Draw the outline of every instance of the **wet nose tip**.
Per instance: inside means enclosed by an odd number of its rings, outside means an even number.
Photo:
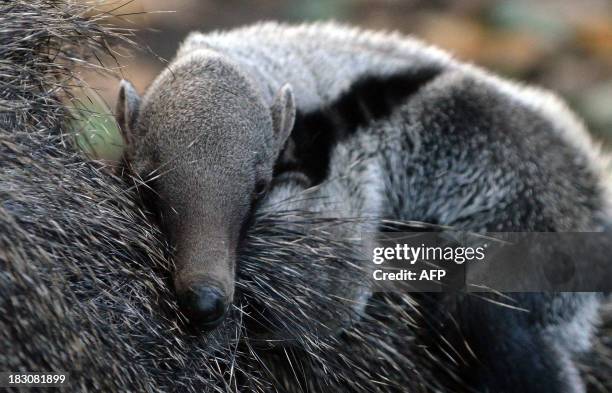
[[[179,296],[179,305],[184,313],[191,322],[207,330],[213,329],[223,321],[227,307],[224,294],[221,290],[215,287],[205,286],[198,286],[191,289]]]

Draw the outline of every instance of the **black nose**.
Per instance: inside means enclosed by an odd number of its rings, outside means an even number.
[[[220,289],[214,287],[202,286],[197,286],[180,295],[179,296],[179,305],[182,311],[192,323],[207,330],[210,330],[216,327],[223,321],[227,307],[225,297]]]

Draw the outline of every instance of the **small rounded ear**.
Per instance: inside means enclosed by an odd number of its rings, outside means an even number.
[[[296,109],[291,84],[285,84],[280,89],[271,108],[271,112],[273,123],[273,127],[278,145],[279,150],[282,149],[289,136],[294,125],[296,114]]]
[[[122,80],[120,83],[120,87],[115,116],[125,142],[128,148],[133,148],[135,140],[134,126],[137,118],[140,104],[140,97],[132,84],[126,80]]]

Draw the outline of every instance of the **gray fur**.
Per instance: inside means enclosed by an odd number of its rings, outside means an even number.
[[[553,94],[497,78],[474,66],[460,63],[442,52],[406,37],[361,31],[332,24],[285,26],[270,23],[219,33],[189,35],[175,59],[148,89],[137,112],[128,159],[140,175],[154,178],[164,224],[176,249],[177,273],[175,281],[179,290],[202,276],[219,283],[231,294],[241,223],[248,214],[249,199],[259,178],[271,182],[273,165],[293,159],[293,150],[301,147],[294,139],[277,163],[295,112],[305,114],[321,111],[333,120],[343,114],[334,112],[332,105],[364,78],[390,78],[406,72],[416,76],[433,69],[436,74],[382,118],[373,118],[332,145],[326,179],[312,188],[297,170],[281,174],[259,209],[275,209],[284,204],[293,209],[314,212],[321,217],[360,218],[360,222],[334,228],[339,238],[375,231],[381,220],[426,221],[472,231],[602,231],[610,219],[610,197],[604,174],[604,164],[580,122]],[[527,314],[500,307],[478,298],[453,296],[436,299],[459,323],[468,344],[487,368],[463,370],[470,384],[479,391],[533,391],[584,392],[584,388],[572,360],[575,353],[588,350],[599,301],[598,294],[516,294],[518,305],[529,310]],[[329,286],[327,296],[343,299],[362,315],[370,294],[368,287],[354,284]],[[347,327],[354,316],[342,321],[322,320],[322,315],[308,315],[326,325]],[[365,284],[370,271],[365,265],[358,273]]]

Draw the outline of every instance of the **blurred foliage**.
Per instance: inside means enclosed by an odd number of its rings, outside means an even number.
[[[246,2],[235,0],[134,0],[122,6],[117,0],[100,3],[118,15],[116,22],[125,27],[138,29],[137,38],[147,49],[118,60],[127,66],[120,71],[142,91],[173,55],[179,43],[190,30],[206,31],[230,28],[263,20],[275,20],[293,22],[334,19],[368,28],[398,31],[414,35],[450,51],[463,60],[470,61],[510,77],[549,88],[560,93],[585,120],[591,131],[607,144],[612,142],[612,1],[605,0],[335,0],[284,1],[274,0],[261,0]],[[117,81],[93,75],[87,78],[101,93],[102,99],[112,107],[117,93]],[[92,137],[85,138],[99,146],[106,132],[112,132],[107,122],[94,121],[91,126],[104,128],[104,132],[95,131]],[[99,156],[119,154],[112,149],[104,147]],[[121,140],[114,137],[109,137],[113,144]]]
[[[74,133],[76,144],[90,157],[94,159],[100,159],[110,161],[118,161],[120,160],[124,142],[115,119],[107,105],[97,93],[91,89],[85,89],[76,94],[71,100],[71,108],[74,112],[71,127]]]

